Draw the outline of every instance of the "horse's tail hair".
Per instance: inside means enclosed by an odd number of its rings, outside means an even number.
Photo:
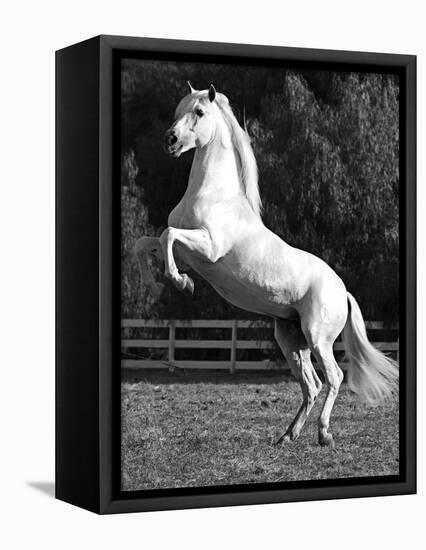
[[[349,362],[347,373],[347,380],[349,388],[370,404],[375,406],[395,393],[398,387],[399,370],[398,363],[385,355],[377,349],[369,342],[362,314],[358,304],[351,294],[347,292],[349,309],[348,317],[343,332],[343,339],[347,358]]]

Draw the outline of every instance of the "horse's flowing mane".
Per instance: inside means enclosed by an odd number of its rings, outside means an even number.
[[[231,139],[236,155],[239,178],[245,195],[253,211],[260,217],[262,206],[258,184],[258,173],[256,160],[250,142],[250,138],[247,132],[241,128],[232,110],[226,97],[222,94],[216,94],[216,103],[230,132]]]

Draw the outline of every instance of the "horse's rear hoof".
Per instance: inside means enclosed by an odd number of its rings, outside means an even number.
[[[275,441],[274,446],[277,446],[290,443],[292,440],[290,434],[286,433],[285,433]]]
[[[335,445],[333,437],[330,433],[325,433],[319,432],[319,444],[323,447],[328,447],[334,449]]]

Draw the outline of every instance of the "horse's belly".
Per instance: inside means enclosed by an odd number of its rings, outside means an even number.
[[[192,266],[203,278],[207,280],[222,297],[235,306],[253,312],[280,318],[293,317],[298,315],[294,307],[295,303],[289,291],[285,286],[284,282],[263,280],[252,274],[243,270],[239,265],[228,265],[233,262],[223,259],[215,264],[196,263]]]

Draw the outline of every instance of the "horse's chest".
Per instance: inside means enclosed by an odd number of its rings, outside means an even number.
[[[183,204],[181,203],[176,206],[174,210],[170,214],[168,220],[168,226],[183,229],[195,229],[200,227],[206,223],[212,213],[212,209],[200,204]]]

